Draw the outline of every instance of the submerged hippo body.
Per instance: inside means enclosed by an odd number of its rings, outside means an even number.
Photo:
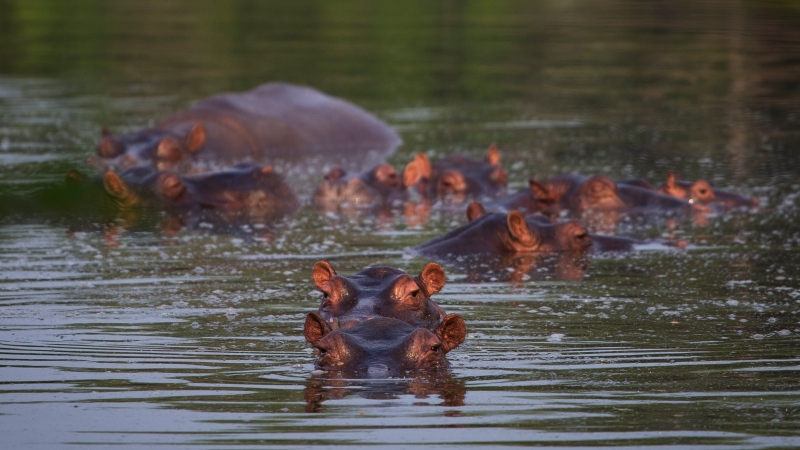
[[[324,294],[319,309],[320,316],[333,328],[346,328],[375,317],[387,317],[400,320],[416,327],[435,328],[446,315],[443,309],[433,302],[430,297],[441,290],[445,282],[444,270],[437,263],[428,263],[417,277],[413,277],[398,269],[387,267],[372,267],[350,276],[339,276],[327,261],[320,261],[315,264],[312,275],[316,287]]]
[[[434,370],[447,368],[447,361],[445,355],[463,342],[466,337],[466,327],[462,318],[454,314],[446,315],[434,330],[414,326],[398,319],[381,317],[365,320],[352,327],[333,329],[316,311],[308,314],[304,327],[304,337],[319,351],[314,364],[319,369],[350,374],[359,377],[385,378],[391,376],[402,376],[421,370]]]
[[[130,169],[120,174],[109,171],[104,176],[104,188],[120,207],[124,208],[139,205],[174,210],[192,210],[215,209],[231,211],[255,212],[266,211],[293,211],[299,207],[299,203],[292,190],[284,181],[283,177],[275,172],[270,165],[265,167],[244,163],[225,170],[200,175],[182,176],[170,171],[159,171],[144,167]]]
[[[710,207],[715,211],[725,211],[733,209],[747,209],[756,208],[760,205],[760,201],[755,198],[750,198],[731,192],[717,189],[708,181],[701,179],[694,181],[688,181],[678,180],[673,172],[669,172],[665,182],[657,190],[661,193],[687,201],[694,205],[706,205]]]
[[[228,93],[215,95],[200,101],[187,110],[168,117],[156,127],[119,136],[105,135],[96,148],[102,165],[119,170],[140,165],[151,165],[161,169],[170,168],[184,170],[187,162],[228,165],[247,161],[275,165],[281,162],[310,165],[312,161],[323,163],[357,162],[358,166],[370,163],[374,164],[393,152],[401,142],[399,136],[382,121],[357,106],[307,87],[281,83],[267,83],[245,93]]]
[[[467,272],[468,278],[475,280],[500,280],[521,281],[533,277],[538,279],[555,277],[559,279],[582,279],[587,267],[586,252],[593,244],[585,228],[574,221],[557,224],[550,223],[546,218],[536,215],[526,217],[516,210],[506,213],[494,213],[474,212],[473,205],[480,205],[474,201],[468,209],[468,217],[471,222],[430,241],[409,249],[410,254],[438,260],[458,270]]]
[[[585,252],[592,244],[586,229],[575,221],[553,224],[540,215],[523,216],[518,210],[507,213],[490,213],[471,215],[469,223],[446,234],[413,248],[412,253],[424,256],[464,256],[477,254],[500,255],[498,254],[533,252],[551,253],[556,252]]]

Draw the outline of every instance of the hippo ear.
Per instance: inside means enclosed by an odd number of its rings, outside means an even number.
[[[113,197],[119,199],[123,199],[129,197],[131,194],[131,190],[118,174],[112,171],[105,172],[103,179],[103,184],[107,193]]]
[[[443,268],[438,264],[434,262],[429,262],[423,269],[418,278],[419,280],[425,288],[427,295],[430,296],[440,291],[444,286],[446,277]]]
[[[318,289],[322,290],[324,285],[332,278],[336,276],[336,272],[329,263],[323,260],[319,260],[315,265],[312,272],[312,277],[314,281],[315,285]]]
[[[429,180],[432,173],[432,165],[426,155],[422,153],[418,153],[411,162],[408,163],[404,169],[403,174],[403,186],[407,188],[423,180]]]
[[[192,128],[186,138],[185,144],[188,151],[193,154],[205,145],[207,139],[207,135],[205,126],[201,124],[195,124]]]
[[[307,316],[304,325],[304,335],[306,340],[313,345],[316,346],[322,338],[324,338],[327,334],[331,332],[331,328],[317,312],[310,312]]]
[[[419,167],[416,158],[406,165],[403,171],[403,186],[407,188],[417,183],[423,178],[422,173]]]
[[[515,210],[508,213],[507,218],[507,226],[512,237],[524,245],[531,246],[535,243],[535,238],[532,234],[524,217],[519,211]]]
[[[677,183],[677,178],[674,172],[670,170],[667,175],[665,183],[668,189],[674,189]]]
[[[107,126],[103,126],[102,129],[101,136],[104,137],[111,137],[112,135],[112,134]]]
[[[540,200],[552,200],[552,195],[548,187],[544,184],[534,179],[529,179],[529,190],[531,194],[535,199]]]
[[[461,317],[455,314],[447,314],[435,330],[435,333],[442,343],[445,353],[449,352],[459,346],[466,338],[466,327],[465,323]]]
[[[467,218],[468,222],[472,222],[485,215],[486,213],[485,209],[481,203],[477,201],[473,201],[467,206],[466,213]]]
[[[500,165],[500,154],[499,150],[495,144],[492,144],[489,148],[485,157],[485,161],[492,165]]]

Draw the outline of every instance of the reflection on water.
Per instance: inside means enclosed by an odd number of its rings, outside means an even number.
[[[798,446],[800,296],[797,251],[800,246],[797,93],[800,12],[794,4],[746,2],[584,2],[543,4],[519,1],[387,5],[359,2],[106,2],[78,7],[60,1],[0,1],[0,341],[0,432],[7,448],[105,445],[219,447],[355,445],[633,446],[755,448]],[[405,250],[463,224],[463,214],[435,205],[370,215],[318,211],[306,203],[295,216],[275,223],[143,212],[118,217],[97,191],[63,183],[68,170],[82,169],[105,124],[122,133],[146,126],[216,92],[247,89],[271,79],[304,83],[364,106],[397,128],[406,142],[388,161],[398,167],[423,150],[433,159],[457,152],[479,158],[491,142],[500,146],[512,191],[563,172],[598,173],[617,179],[640,177],[657,184],[669,170],[761,199],[761,210],[707,216],[703,223],[629,224],[623,231],[637,238],[688,242],[686,250],[595,256],[573,276],[561,276],[547,264],[522,258],[497,276],[456,265],[447,268],[448,284],[435,297],[447,312],[462,315],[468,327],[467,341],[449,354],[450,371],[439,377],[378,380],[340,380],[313,370],[313,352],[301,335],[305,314],[320,305],[309,274],[316,260],[328,259],[344,274],[383,264],[417,274],[427,261],[405,257]],[[301,199],[309,197],[318,180],[304,178],[302,167],[292,180]]]

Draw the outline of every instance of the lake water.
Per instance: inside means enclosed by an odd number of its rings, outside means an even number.
[[[6,203],[0,207],[0,432],[4,448],[112,447],[229,448],[382,445],[387,447],[484,446],[715,448],[783,448],[800,446],[800,112],[800,8],[792,2],[718,1],[655,1],[297,2],[92,1],[6,0],[0,2],[0,194]],[[639,237],[687,240],[688,249],[594,257],[585,278],[564,281],[546,272],[530,280],[470,282],[465,273],[449,270],[447,286],[433,299],[467,321],[467,342],[449,354],[450,373],[433,379],[335,380],[314,371],[312,350],[302,337],[303,316],[320,304],[309,274],[316,260],[327,259],[344,275],[375,265],[390,265],[417,274],[426,262],[402,252],[464,222],[460,214],[434,213],[422,224],[399,217],[332,217],[305,205],[294,218],[273,228],[254,223],[223,229],[202,223],[177,227],[161,216],[122,220],[97,212],[104,198],[54,194],[70,169],[83,170],[104,125],[118,133],[145,127],[216,92],[246,90],[269,80],[307,84],[365,107],[399,130],[405,142],[388,161],[399,168],[420,150],[435,157],[457,152],[479,157],[492,142],[499,146],[512,189],[567,171],[660,181],[671,170],[761,199],[761,210],[711,217],[707,223],[684,223],[628,230]],[[293,180],[302,197],[311,194],[312,180]]]

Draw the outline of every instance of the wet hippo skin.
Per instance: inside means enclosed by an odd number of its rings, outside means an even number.
[[[315,367],[326,370],[351,373],[357,376],[384,377],[395,375],[403,375],[408,372],[426,369],[438,369],[447,367],[446,354],[461,344],[466,339],[466,327],[462,318],[454,314],[446,315],[435,329],[416,327],[398,319],[381,317],[364,320],[353,327],[332,329],[319,313],[313,312],[307,315],[304,327],[304,337],[318,352],[315,362]]]
[[[350,276],[339,276],[327,261],[320,261],[315,264],[312,275],[316,287],[324,294],[319,309],[319,314],[333,329],[353,326],[367,319],[379,317],[388,317],[400,320],[414,326],[434,329],[446,315],[443,309],[433,302],[430,297],[441,290],[445,282],[444,270],[437,264],[430,261],[416,278],[398,269],[387,267],[372,267]]]
[[[289,161],[297,164],[312,159],[325,162],[349,162],[356,159],[358,168],[369,162],[377,163],[393,152],[402,142],[397,133],[376,117],[357,106],[307,87],[281,83],[267,83],[247,92],[218,94],[202,100],[187,110],[168,117],[155,127],[117,136],[106,131],[97,146],[98,165],[119,170],[145,164],[162,169],[174,169],[184,172],[187,161],[230,165],[241,162],[252,161],[264,164],[274,164],[274,160]]]

